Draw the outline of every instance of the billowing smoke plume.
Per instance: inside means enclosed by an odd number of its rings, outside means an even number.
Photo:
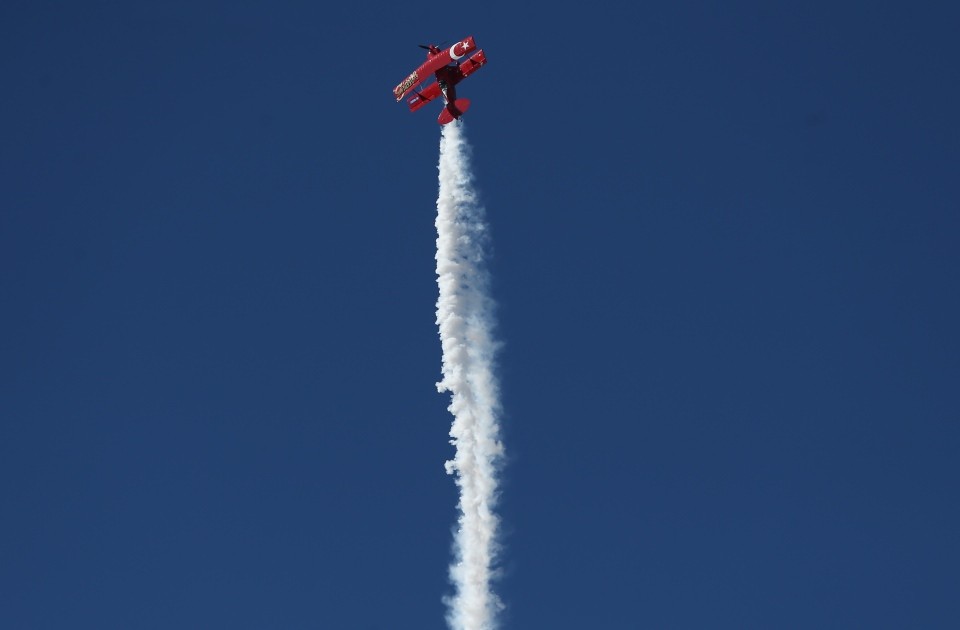
[[[503,453],[498,427],[499,401],[497,382],[493,373],[496,344],[492,336],[493,304],[488,291],[488,276],[484,264],[484,247],[487,235],[483,209],[479,206],[473,189],[468,147],[460,121],[444,126],[440,146],[436,260],[439,291],[437,318],[443,353],[442,381],[437,384],[438,390],[451,392],[450,410],[454,417],[450,434],[456,452],[453,460],[446,462],[447,473],[455,475],[460,490],[459,523],[454,542],[455,558],[449,572],[456,592],[448,600],[448,622],[452,630],[490,630],[496,627],[496,614],[502,607],[491,586],[495,573],[498,519],[494,511],[497,495],[497,474]]]

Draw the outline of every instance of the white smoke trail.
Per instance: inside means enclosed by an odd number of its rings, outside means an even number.
[[[455,559],[449,570],[456,593],[445,600],[448,606],[447,622],[452,630],[493,630],[496,626],[496,615],[502,607],[490,584],[495,575],[498,518],[494,512],[497,495],[497,474],[503,454],[498,425],[499,404],[498,387],[493,371],[497,343],[492,339],[493,303],[488,291],[488,276],[484,264],[484,247],[487,234],[483,208],[478,205],[472,182],[468,145],[462,131],[462,122],[444,125],[440,146],[436,260],[439,291],[437,318],[443,353],[442,380],[437,386],[440,392],[451,391],[450,411],[454,417],[450,433],[456,452],[453,460],[446,462],[447,473],[455,476],[460,490],[459,525],[454,542]]]

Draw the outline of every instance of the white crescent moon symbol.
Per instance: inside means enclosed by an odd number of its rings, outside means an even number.
[[[450,54],[452,59],[457,60],[463,57],[465,55],[463,54],[457,55],[455,52],[455,48],[460,45],[461,45],[461,42],[457,42],[457,43],[453,45],[450,49]]]

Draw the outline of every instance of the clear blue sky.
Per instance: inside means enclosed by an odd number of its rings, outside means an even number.
[[[474,103],[465,120],[491,225],[508,456],[503,489],[505,630],[612,628],[956,628],[960,622],[958,462],[960,131],[956,41],[960,11],[949,3],[831,2],[514,3],[122,2],[73,3],[9,0],[0,7],[0,497],[0,627],[14,629],[441,629],[456,491],[442,464],[451,455],[445,397],[436,393],[441,354],[434,323],[434,220],[439,131],[435,107],[411,115],[390,90],[424,58],[417,44],[475,36],[490,62],[459,90]]]

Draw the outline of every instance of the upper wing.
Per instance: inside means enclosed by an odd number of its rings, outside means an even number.
[[[421,77],[418,70],[416,70],[412,73],[393,89],[393,93],[397,101],[400,101],[408,92],[421,83],[422,83],[426,76]]]

